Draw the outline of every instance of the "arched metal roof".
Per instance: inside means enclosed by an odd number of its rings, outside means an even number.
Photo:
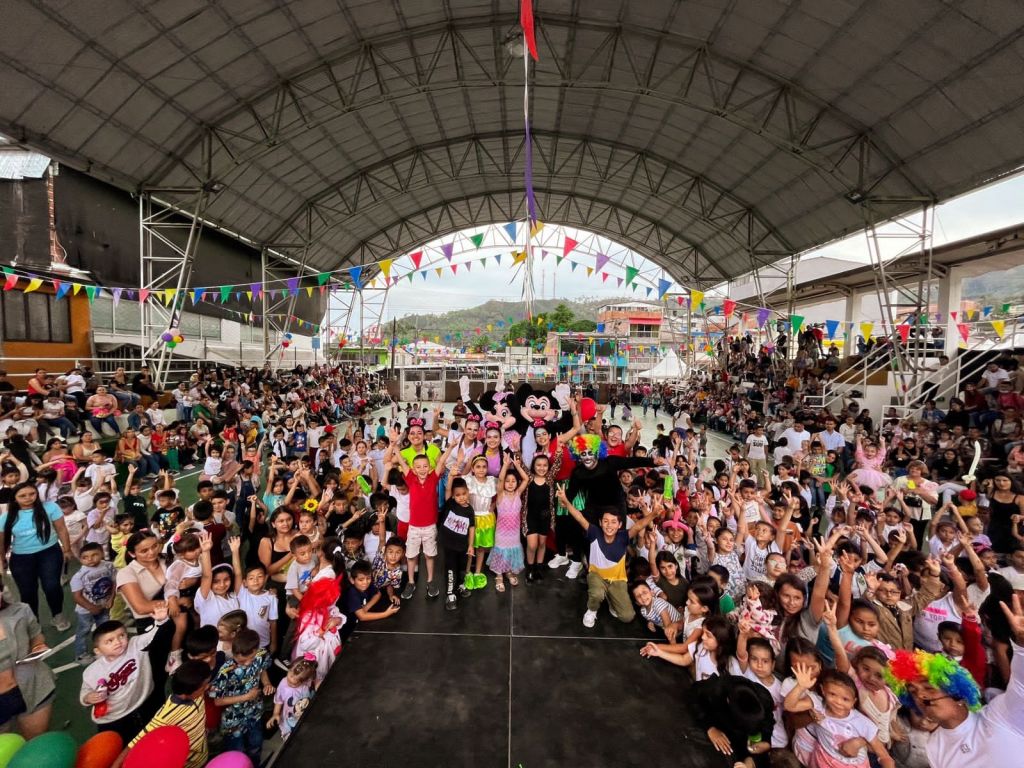
[[[820,0],[535,0],[540,58],[533,76],[534,174],[541,219],[596,231],[634,248],[682,280],[716,281],[862,227],[862,198],[898,201],[892,211],[960,193],[1024,165],[1019,129],[1024,123],[1024,5],[1014,0]],[[185,188],[213,184],[206,218],[264,245],[308,245],[310,266],[323,269],[387,258],[441,235],[485,222],[524,218],[522,61],[509,56],[504,43],[517,34],[518,0],[217,0],[7,1],[0,26],[0,131],[126,188]]]

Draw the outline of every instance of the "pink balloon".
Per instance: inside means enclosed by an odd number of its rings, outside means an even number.
[[[245,753],[237,751],[223,753],[212,760],[208,763],[206,768],[253,768],[251,761]]]

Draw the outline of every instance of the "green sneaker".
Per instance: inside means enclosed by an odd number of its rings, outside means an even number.
[[[482,573],[479,573],[474,576],[475,589],[482,589],[487,587],[488,581],[486,574]]]
[[[472,590],[476,588],[476,584],[475,575],[472,573],[466,573],[464,580],[464,585],[463,585],[466,590]]]

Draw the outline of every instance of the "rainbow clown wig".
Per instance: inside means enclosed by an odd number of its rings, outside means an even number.
[[[607,445],[598,435],[588,434],[575,436],[571,439],[568,446],[573,458],[578,460],[583,453],[587,452],[591,452],[599,459],[604,459],[607,455]]]
[[[957,662],[939,653],[930,653],[918,650],[913,652],[902,650],[896,650],[896,654],[885,673],[887,683],[903,704],[909,707],[916,707],[909,690],[909,684],[920,681],[925,682],[955,699],[963,701],[971,712],[982,708],[981,693],[977,684],[969,672]]]

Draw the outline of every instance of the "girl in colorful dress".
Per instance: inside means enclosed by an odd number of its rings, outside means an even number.
[[[892,477],[880,470],[886,456],[885,439],[879,438],[879,445],[870,444],[864,445],[860,436],[857,437],[855,454],[856,468],[849,476],[847,480],[857,486],[866,486],[875,491],[892,483]]]
[[[495,586],[498,592],[505,592],[504,576],[507,572],[509,581],[512,586],[518,586],[517,573],[524,568],[524,554],[521,542],[522,510],[522,496],[529,482],[529,476],[517,460],[513,463],[506,453],[498,479],[500,490],[497,495],[497,516],[495,527],[494,547],[488,558],[488,566],[495,575]],[[508,471],[513,466],[518,477]]]
[[[497,490],[496,478],[488,473],[489,462],[485,456],[479,455],[472,460],[469,473],[465,478],[470,496],[470,503],[474,510],[475,518],[475,572],[466,574],[465,585],[468,589],[479,589],[487,586],[487,577],[483,572],[485,553],[495,545],[495,516],[493,506]]]

